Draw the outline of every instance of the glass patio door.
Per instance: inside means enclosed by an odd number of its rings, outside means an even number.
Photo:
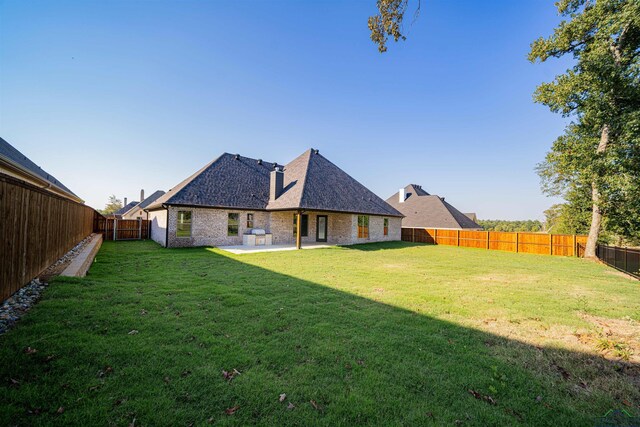
[[[318,215],[317,218],[317,226],[316,241],[319,242],[326,242],[327,240],[327,216],[325,215]]]

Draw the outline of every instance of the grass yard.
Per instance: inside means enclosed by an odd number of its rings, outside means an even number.
[[[38,305],[13,330],[0,337],[0,425],[238,425],[512,425],[592,425],[610,409],[621,409],[640,416],[640,284],[604,266],[574,258],[551,257],[450,247],[391,243],[303,251],[231,255],[212,248],[164,249],[152,242],[106,242],[86,279],[57,278]]]

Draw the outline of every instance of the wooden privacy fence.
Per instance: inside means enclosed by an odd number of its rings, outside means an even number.
[[[636,249],[625,248],[603,245],[597,245],[597,257],[606,264],[640,279],[640,250]]]
[[[94,232],[103,234],[104,240],[132,240],[149,239],[149,233],[150,221],[140,219],[126,220],[100,217],[102,218],[96,218],[94,225]]]
[[[0,173],[0,302],[10,296],[51,265],[83,239],[92,233],[95,211],[89,207],[54,194],[6,175]]]
[[[408,228],[402,227],[402,241],[447,245],[495,250],[539,254],[583,257],[587,236],[577,235],[560,235],[536,233],[481,231],[423,228]]]

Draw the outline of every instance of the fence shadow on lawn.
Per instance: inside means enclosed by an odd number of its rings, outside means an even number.
[[[597,356],[553,348],[541,348],[416,313],[243,262],[241,256],[226,256],[214,249],[164,249],[149,242],[105,243],[89,276],[84,279],[59,279],[53,284],[44,300],[12,332],[0,337],[0,392],[5,398],[0,416],[0,424],[82,424],[86,420],[117,424],[130,423],[132,418],[145,425],[203,425],[210,416],[213,423],[279,425],[447,424],[496,425],[591,425],[608,410],[622,407],[622,399],[638,408],[640,395],[629,381],[640,366],[610,361]],[[64,314],[66,326],[49,335],[45,331],[58,323],[56,317]],[[242,372],[230,381],[223,379],[221,370]],[[98,380],[95,373],[109,365],[113,372]],[[27,413],[34,408],[54,408],[34,416]],[[28,355],[22,349],[37,345],[39,353]],[[280,393],[288,394],[284,403],[277,401]],[[44,362],[48,354],[55,354],[54,362]],[[20,382],[20,387],[11,386],[10,377]],[[239,406],[232,416],[224,410]],[[392,249],[394,244],[382,244],[380,249]],[[65,407],[63,414],[54,413],[57,407]]]

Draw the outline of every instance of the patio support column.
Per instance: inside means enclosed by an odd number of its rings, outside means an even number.
[[[296,215],[297,215],[296,226],[296,249],[301,249],[301,211],[298,211]]]

